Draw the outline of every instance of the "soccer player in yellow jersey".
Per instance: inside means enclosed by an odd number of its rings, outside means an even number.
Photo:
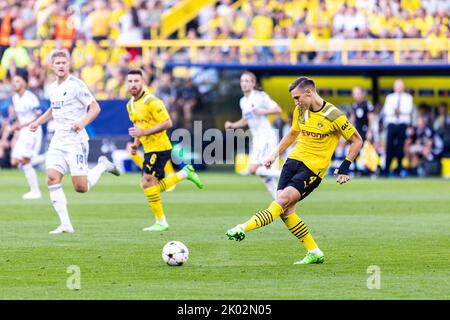
[[[133,69],[128,72],[127,79],[127,83],[128,91],[132,96],[127,105],[127,109],[130,119],[134,126],[129,129],[129,134],[135,139],[130,147],[132,155],[137,155],[137,151],[140,145],[142,145],[145,153],[142,169],[142,179],[141,184],[147,197],[148,203],[155,216],[156,222],[151,226],[142,230],[145,231],[163,231],[167,230],[169,226],[165,217],[160,194],[184,179],[191,180],[199,189],[203,188],[201,181],[191,165],[186,165],[183,169],[172,175],[165,177],[164,169],[166,164],[170,159],[172,146],[170,141],[167,135],[166,130],[172,127],[172,122],[165,106],[162,101],[144,90],[144,75],[142,70],[138,69]]]
[[[308,252],[302,260],[295,262],[295,264],[302,264],[323,263],[324,255],[314,240],[306,225],[295,212],[296,203],[306,197],[318,186],[325,175],[330,161],[341,136],[345,138],[350,144],[348,154],[338,169],[334,171],[338,183],[343,184],[349,181],[349,168],[351,163],[356,157],[362,145],[362,140],[358,132],[341,111],[321,98],[316,91],[315,84],[312,79],[305,77],[300,77],[290,84],[289,89],[296,106],[293,115],[293,121],[291,129],[280,142],[277,148],[265,161],[265,166],[269,168],[274,162],[277,157],[296,141],[295,145],[283,167],[278,187],[277,198],[267,209],[258,212],[246,222],[228,230],[226,234],[230,240],[240,241],[244,239],[247,232],[267,225],[280,216],[291,233],[301,241]]]

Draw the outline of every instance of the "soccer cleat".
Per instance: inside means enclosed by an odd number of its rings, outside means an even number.
[[[183,167],[182,170],[186,172],[187,176],[187,180],[189,180],[193,182],[199,189],[203,189],[203,185],[198,175],[192,165],[187,165]]]
[[[237,226],[227,231],[226,234],[227,235],[229,240],[233,240],[240,241],[244,240],[246,235],[245,232],[245,231],[242,225],[237,225]]]
[[[27,200],[36,199],[40,199],[42,196],[41,192],[31,191],[27,193],[22,195],[22,198]]]
[[[143,231],[147,231],[158,232],[165,231],[169,229],[169,227],[168,225],[164,225],[157,223],[156,223],[151,226],[143,229]]]
[[[324,255],[323,253],[319,254],[311,253],[313,252],[308,252],[302,260],[293,263],[296,264],[302,265],[311,264],[320,264],[324,262]]]
[[[74,233],[74,230],[72,226],[66,226],[60,225],[54,230],[49,232],[49,234],[53,234],[70,233]]]
[[[115,164],[114,165],[111,161],[110,162],[106,156],[100,156],[98,159],[98,163],[102,163],[104,164],[106,168],[106,172],[108,172],[114,175],[119,176],[121,175],[120,171],[118,169]]]

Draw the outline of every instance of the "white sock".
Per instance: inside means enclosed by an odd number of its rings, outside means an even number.
[[[96,184],[101,176],[106,170],[106,166],[102,163],[98,163],[95,167],[89,170],[88,177],[87,176],[88,183],[88,187],[89,189],[96,185]]]
[[[72,227],[67,208],[67,201],[63,190],[60,184],[55,184],[57,185],[52,185],[48,187],[52,204],[60,219],[61,223],[61,225],[65,226],[69,226]]]
[[[307,251],[310,253],[318,254],[318,255],[322,254],[322,252],[318,247],[316,248],[315,248],[311,250]]]
[[[183,180],[187,178],[187,172],[185,170],[181,170],[176,173],[182,181]]]
[[[168,226],[168,224],[166,220],[166,218],[164,218],[160,220],[157,219],[156,222],[157,223],[164,226]]]
[[[30,188],[30,191],[33,192],[40,193],[40,191],[36,172],[32,165],[29,163],[30,164],[22,165],[21,168],[25,175],[27,181]]]
[[[270,177],[279,178],[281,173],[281,171],[280,170],[272,169],[268,169],[264,166],[259,166],[256,170],[256,175],[263,177]]]
[[[263,180],[265,185],[269,192],[275,200],[277,197],[277,188],[278,184],[276,179],[271,177],[261,177]]]

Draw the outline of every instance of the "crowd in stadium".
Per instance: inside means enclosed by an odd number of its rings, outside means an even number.
[[[189,79],[175,79],[170,70],[164,70],[163,63],[169,59],[182,59],[188,51],[182,50],[171,56],[153,51],[144,52],[139,48],[117,46],[116,43],[139,43],[142,39],[159,39],[162,15],[164,11],[171,8],[176,2],[155,0],[74,1],[28,0],[17,3],[5,0],[0,0],[0,101],[10,98],[13,93],[10,78],[17,68],[27,68],[29,77],[28,88],[44,100],[49,97],[48,86],[54,79],[49,69],[48,55],[53,49],[66,47],[71,53],[73,61],[73,73],[87,84],[98,100],[126,98],[125,76],[130,67],[140,67],[146,72],[149,88],[158,96],[164,100],[177,126],[189,128],[192,122],[192,112],[204,91],[202,84]],[[202,9],[196,19],[187,26],[186,39],[296,39],[310,41],[325,39],[427,38],[431,40],[450,37],[449,18],[450,0],[312,0],[308,1],[288,0],[283,1],[265,0],[255,0],[243,1],[239,7],[231,0],[219,0],[216,4]],[[417,156],[411,150],[416,141],[423,141],[426,146],[420,158],[430,159],[432,155],[438,156],[443,122],[448,122],[447,107],[442,105],[435,109],[430,106],[419,106],[420,116],[415,118],[416,127],[405,129],[404,150],[411,163],[416,163]],[[280,45],[272,47],[256,47],[245,52],[246,62],[283,63],[289,62],[289,51],[287,46]],[[235,48],[227,46],[199,50],[198,57],[210,62],[239,62],[240,52]],[[308,52],[299,54],[299,62],[340,62],[339,52]],[[403,52],[403,59],[413,61],[428,61],[446,57],[446,53],[429,50]],[[392,62],[392,52],[353,52],[350,58],[365,61]],[[388,147],[380,142],[378,150],[385,155]],[[35,41],[31,46],[24,47],[20,40]],[[46,45],[45,39],[56,39],[55,46]],[[8,146],[3,138],[0,155]],[[374,115],[379,115],[382,105],[375,107]],[[381,124],[378,132],[382,138],[383,128]]]
[[[149,74],[154,74],[155,66],[162,59],[155,59],[155,51],[143,55],[139,48],[120,48],[116,43],[138,43],[142,40],[159,38],[162,14],[177,1],[142,0],[106,1],[33,0],[21,1],[20,5],[6,0],[0,0],[0,77],[4,82],[7,73],[14,72],[15,67],[27,67],[30,73],[30,87],[42,97],[46,96],[45,87],[52,77],[46,77],[49,53],[55,48],[44,44],[43,39],[57,39],[56,47],[63,47],[62,40],[68,40],[74,61],[74,73],[84,80],[99,99],[125,97],[124,74],[129,66],[143,67]],[[443,0],[320,0],[305,1],[287,0],[283,1],[259,0],[243,1],[241,6],[236,8],[232,0],[220,0],[214,5],[202,9],[196,19],[187,26],[186,39],[295,39],[313,41],[322,39],[385,38],[408,38],[447,39],[450,35],[449,22],[450,2]],[[289,49],[287,45],[278,45],[273,47],[246,48],[244,54],[247,62],[289,63]],[[198,50],[197,57],[198,61],[238,63],[241,53],[236,47],[221,46]],[[402,51],[402,61],[430,61],[446,57],[445,52],[433,50]],[[349,58],[355,61],[391,63],[393,58],[392,52],[360,52],[350,52]],[[340,52],[305,52],[298,55],[299,62],[340,62]],[[24,49],[17,40],[36,40],[32,46]],[[188,49],[173,53],[172,59],[183,59]],[[101,39],[109,42],[107,47],[100,46]],[[149,83],[155,88],[154,77],[150,76]],[[164,60],[171,59],[166,55],[159,55]]]

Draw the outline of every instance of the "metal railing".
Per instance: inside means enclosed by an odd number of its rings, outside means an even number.
[[[161,53],[178,51],[183,53],[188,62],[194,63],[211,62],[208,56],[202,58],[201,53],[205,50],[219,49],[223,48],[234,49],[238,58],[238,63],[248,64],[248,53],[257,51],[263,48],[274,49],[282,47],[289,52],[289,58],[283,64],[297,64],[299,60],[299,53],[324,52],[332,54],[339,54],[339,63],[345,65],[352,62],[351,54],[359,52],[388,52],[392,57],[391,64],[403,64],[401,53],[411,51],[427,51],[439,55],[438,63],[450,64],[450,39],[343,39],[321,40],[277,39],[265,40],[239,39],[202,40],[181,39],[177,40],[144,40],[138,43],[116,43],[116,45],[131,48],[142,48],[143,56],[151,51],[158,57]],[[29,48],[35,48],[43,46],[70,46],[71,42],[58,43],[54,40],[40,41],[22,41],[23,46]],[[108,48],[108,40],[100,42],[100,47]],[[369,64],[373,62],[368,60],[363,62]],[[415,61],[421,63],[426,61]]]

